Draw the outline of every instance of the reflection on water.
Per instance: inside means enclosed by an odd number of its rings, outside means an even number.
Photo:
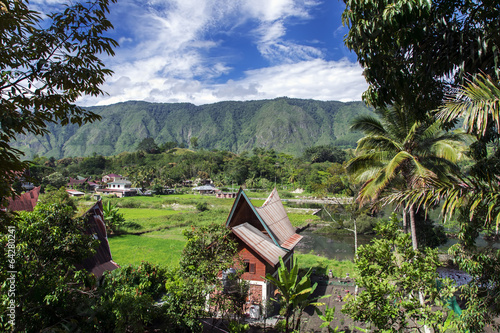
[[[319,234],[314,233],[308,230],[306,230],[300,233],[304,237],[297,246],[296,249],[298,252],[306,254],[312,251],[315,254],[332,259],[343,260],[353,260],[354,256],[354,235],[341,235]],[[358,246],[361,245],[368,244],[373,237],[374,236],[358,235]]]
[[[313,251],[313,253],[330,259],[345,260],[354,260],[354,235],[350,234],[346,235],[316,234],[309,230],[305,230],[300,233],[304,237],[299,243],[296,248],[297,252],[307,254]],[[491,247],[500,249],[500,242],[488,242],[480,237],[476,240],[477,247]],[[374,236],[368,235],[358,235],[358,246],[368,244]],[[458,241],[455,239],[449,239],[447,243],[440,248],[440,251],[446,252],[449,247]]]

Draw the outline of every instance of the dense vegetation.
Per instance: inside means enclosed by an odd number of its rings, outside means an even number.
[[[477,236],[482,232],[497,234],[500,218],[500,199],[498,195],[500,119],[500,60],[498,35],[500,8],[497,1],[419,1],[345,0],[346,8],[343,14],[344,23],[350,28],[345,40],[347,46],[356,53],[370,87],[363,95],[363,100],[383,114],[396,110],[406,118],[407,135],[399,138],[393,136],[394,130],[385,126],[391,122],[388,118],[383,127],[364,126],[365,136],[358,147],[360,156],[350,162],[362,161],[354,169],[357,179],[364,181],[358,199],[377,205],[390,202],[398,204],[405,220],[408,214],[412,231],[412,247],[415,252],[405,259],[400,255],[383,261],[383,266],[409,267],[419,259],[419,253],[425,251],[415,238],[418,234],[414,225],[416,210],[427,211],[441,205],[443,215],[457,219],[460,229],[458,236],[459,242],[450,249],[449,253],[458,267],[470,275],[471,281],[460,288],[464,308],[459,319],[442,325],[436,320],[412,320],[412,316],[432,303],[433,297],[419,283],[424,282],[427,268],[421,267],[411,289],[398,296],[398,301],[405,303],[405,293],[419,299],[406,314],[404,321],[415,321],[415,329],[429,332],[431,327],[446,330],[455,326],[458,331],[482,332],[487,325],[496,326],[493,319],[499,315],[500,276],[499,267],[500,249],[481,249],[476,246]],[[453,164],[451,141],[447,153],[443,154],[442,145],[425,154],[419,145],[441,130],[449,130],[462,120],[464,130],[471,138],[465,153],[472,161],[471,168],[457,168]],[[362,279],[362,285],[369,292],[357,307],[372,308],[377,306],[377,295],[391,295],[390,289],[382,292],[377,286],[389,283],[394,287],[404,289],[404,281],[398,281],[388,274],[377,281]],[[365,319],[375,324],[378,329],[398,330],[387,326],[395,316],[388,311],[378,311],[375,317]],[[361,254],[357,264],[360,271],[377,266],[370,253]],[[425,133],[437,122],[442,122],[432,133]],[[439,141],[432,140],[425,147],[430,148]],[[445,157],[448,162],[438,161],[435,157]],[[355,308],[351,308],[351,313],[357,316]],[[380,256],[384,245],[379,244]],[[394,250],[389,255],[397,254],[400,250]]]
[[[106,174],[117,173],[127,176],[134,187],[154,188],[160,191],[165,187],[174,187],[186,180],[211,179],[218,187],[242,185],[246,187],[268,189],[276,184],[291,189],[299,187],[322,196],[337,194],[352,195],[348,186],[348,182],[342,163],[349,157],[346,152],[334,146],[325,145],[309,147],[301,157],[294,157],[271,149],[255,148],[251,153],[245,152],[239,155],[226,151],[189,150],[180,148],[174,148],[162,153],[151,154],[141,150],[109,157],[98,155],[83,158],[64,158],[57,161],[53,158],[39,157],[34,158],[30,170],[35,184],[51,185],[57,188],[66,184],[68,177],[76,178],[78,176],[99,180]]]
[[[394,217],[377,228],[382,238],[357,252],[358,282],[364,290],[343,309],[345,313],[374,325],[378,331],[401,331],[407,328],[427,332],[432,328],[439,331],[482,332],[487,325],[493,325],[500,312],[500,249],[479,249],[474,242],[481,231],[498,235],[500,220],[500,117],[499,22],[500,8],[496,1],[410,1],[347,0],[343,19],[350,28],[345,44],[357,54],[370,86],[363,99],[384,115],[394,111],[405,120],[404,135],[393,136],[386,126],[390,121],[377,127],[362,126],[365,135],[350,166],[362,162],[349,170],[360,182],[359,201],[375,209],[392,202],[402,211],[403,222]],[[38,13],[29,10],[28,1],[2,1],[0,39],[6,46],[2,51],[2,131],[0,137],[1,176],[0,191],[4,203],[7,195],[18,188],[12,181],[24,167],[11,140],[21,138],[49,157],[37,158],[31,168],[36,181],[49,185],[65,184],[66,176],[80,174],[96,176],[109,172],[124,172],[138,185],[162,188],[187,178],[212,178],[221,185],[235,183],[268,188],[275,182],[309,186],[318,193],[346,193],[347,187],[337,152],[330,145],[336,135],[333,115],[346,116],[346,112],[329,113],[313,102],[282,98],[272,101],[251,102],[254,111],[242,112],[239,102],[208,106],[214,112],[202,113],[200,108],[187,104],[174,105],[168,126],[158,126],[156,118],[165,120],[169,114],[158,105],[136,102],[122,104],[142,108],[132,115],[115,109],[109,112],[116,117],[103,121],[107,132],[87,123],[73,135],[77,126],[99,118],[105,108],[81,109],[73,103],[82,94],[100,94],[99,86],[109,72],[95,54],[105,52],[112,55],[115,42],[101,35],[112,26],[105,18],[109,2],[105,0],[73,5],[48,17],[48,25],[40,24]],[[246,288],[242,282],[233,297],[213,297],[217,311],[204,311],[206,296],[222,287],[215,271],[209,270],[213,260],[221,271],[233,266],[235,246],[228,241],[226,229],[208,223],[214,216],[208,204],[197,203],[191,217],[201,224],[184,234],[187,238],[179,268],[168,269],[147,263],[106,274],[99,284],[87,271],[78,269],[78,263],[95,251],[95,239],[86,232],[64,190],[49,192],[33,212],[17,214],[0,211],[0,247],[9,251],[0,258],[1,265],[10,269],[1,271],[0,329],[24,331],[142,331],[153,328],[184,332],[201,331],[199,317],[233,313],[239,315]],[[448,251],[457,266],[470,275],[471,280],[459,289],[464,308],[459,318],[447,307],[454,289],[436,284],[436,252],[428,249],[417,238],[415,214],[435,208],[441,202],[443,214],[457,218],[459,242]],[[443,154],[433,144],[422,145],[427,139],[439,143],[432,135],[452,129],[463,118],[464,130],[473,138],[465,153],[473,160],[471,168],[456,168],[450,154]],[[296,269],[289,273],[282,269],[274,283],[279,285],[286,317],[299,315],[309,300],[301,297],[314,289],[307,274],[300,280]],[[112,232],[135,227],[125,221],[112,204],[106,205],[106,217]],[[311,139],[294,149],[286,147],[286,140],[297,140],[301,135]],[[119,152],[135,146],[142,150],[109,158],[103,156]],[[187,145],[191,148],[218,148],[224,150],[191,152],[181,149]],[[352,210],[348,227],[357,228],[358,214]],[[268,148],[293,153],[305,151],[301,160]],[[411,234],[399,230],[409,214]],[[322,318],[328,325],[336,312],[330,308]],[[152,220],[143,219],[138,228],[154,228]],[[343,187],[339,192],[329,186],[339,177]],[[224,141],[211,142],[214,132],[223,133]],[[51,133],[41,140],[24,134]],[[58,159],[66,154],[92,157]],[[231,331],[240,331],[245,328],[234,322]],[[307,137],[304,124],[315,131]],[[298,113],[283,113],[289,106]],[[250,118],[232,117],[236,112]],[[210,127],[214,122],[225,127]],[[428,154],[418,147],[431,149]],[[188,120],[189,126],[178,126]]]
[[[225,150],[237,153],[263,147],[299,156],[309,146],[333,144],[339,146],[354,147],[360,135],[349,131],[349,123],[355,116],[372,112],[361,102],[344,103],[335,101],[322,101],[279,98],[272,100],[249,101],[243,102],[226,102],[197,106],[185,103],[169,104],[138,102],[128,102],[100,107],[92,107],[87,109],[102,117],[101,121],[83,125],[73,124],[63,127],[58,124],[48,124],[48,133],[44,136],[18,135],[13,146],[26,153],[26,157],[30,159],[36,154],[59,159],[65,157],[101,155],[109,156],[136,150],[138,144],[145,138],[152,138],[159,145],[174,141],[178,146],[183,147]]]

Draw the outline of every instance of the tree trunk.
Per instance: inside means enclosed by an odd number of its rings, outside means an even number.
[[[414,206],[412,204],[409,209],[410,217],[410,225],[411,229],[412,245],[414,250],[417,250],[418,248],[417,238],[416,231],[415,212]]]
[[[411,205],[409,209],[410,217],[411,234],[412,238],[412,245],[415,252],[418,248],[417,238],[416,233],[415,211],[415,210],[413,205]],[[418,292],[419,296],[419,300],[422,307],[426,306],[425,305],[425,302],[424,297],[421,291]],[[430,328],[426,325],[424,325],[424,332],[427,333],[431,333],[431,332]]]
[[[402,213],[403,223],[403,229],[404,233],[408,233],[408,228],[407,217],[407,213],[406,209],[403,209]]]

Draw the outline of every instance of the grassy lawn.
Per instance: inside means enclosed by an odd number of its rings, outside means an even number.
[[[148,231],[158,229],[164,227],[168,227],[180,225],[182,223],[176,216],[186,212],[184,211],[176,211],[172,209],[156,209],[134,208],[120,208],[119,212],[124,215],[126,222],[124,227],[120,231],[130,233]]]
[[[114,236],[109,238],[110,247],[112,252],[113,260],[122,266],[129,265],[138,265],[143,261],[149,262],[169,267],[178,266],[180,257],[185,244],[185,240],[152,237],[144,235],[139,236],[133,235],[122,235],[120,236]]]
[[[314,254],[305,254],[295,253],[299,267],[306,270],[310,268],[316,269],[316,274],[327,274],[331,268],[333,276],[340,277],[346,277],[346,273],[349,273],[350,277],[356,278],[356,274],[355,265],[353,262],[347,260],[341,261],[336,260],[318,256]]]

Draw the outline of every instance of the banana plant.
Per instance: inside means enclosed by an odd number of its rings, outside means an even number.
[[[109,201],[104,204],[103,205],[103,215],[107,228],[109,228],[111,232],[116,233],[125,220],[123,216],[123,214],[119,213],[119,208],[116,206],[112,205],[110,201]]]
[[[318,297],[310,298],[317,286],[317,282],[312,286],[310,277],[311,273],[311,268],[299,281],[298,267],[296,257],[293,263],[292,267],[290,271],[286,268],[282,258],[280,256],[280,266],[278,269],[278,279],[277,279],[268,273],[265,278],[273,284],[275,285],[281,297],[279,301],[282,309],[284,309],[285,319],[285,332],[288,333],[294,325],[297,330],[300,325],[300,319],[304,309],[308,306],[320,306],[324,304],[316,302],[321,298],[329,297],[329,295]],[[291,324],[290,322],[290,317],[294,316]],[[297,321],[294,320],[297,315]]]

